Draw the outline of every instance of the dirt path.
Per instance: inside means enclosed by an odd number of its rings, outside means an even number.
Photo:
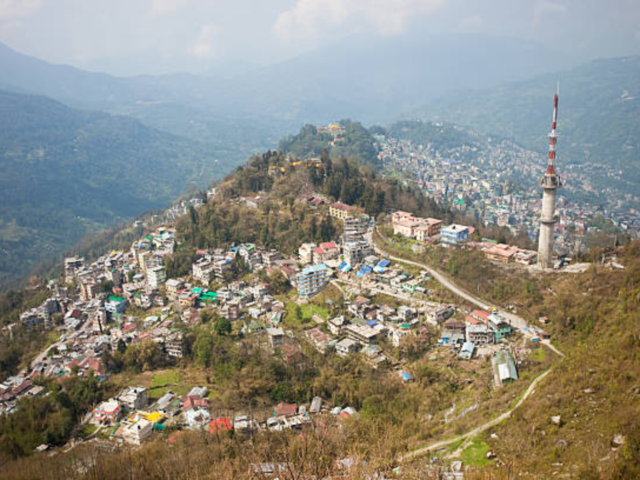
[[[514,411],[522,405],[534,392],[537,385],[552,372],[548,369],[533,380],[528,388],[515,406],[492,420],[486,422],[467,432],[448,439],[439,441],[408,453],[400,457],[400,462],[405,462],[433,451],[446,447],[462,440],[468,440],[491,428],[510,417]],[[484,310],[490,310],[490,305],[459,287],[449,278],[437,270],[427,265],[391,255],[382,249],[374,242],[372,232],[368,232],[368,240],[378,254],[383,254],[389,259],[399,262],[416,266],[426,271],[443,286],[468,302],[479,307]],[[506,312],[500,312],[505,317],[527,337],[534,337],[526,321],[522,317]],[[566,357],[558,348],[551,344],[549,340],[542,340],[541,343],[562,358]]]
[[[488,421],[473,429],[467,432],[448,439],[436,442],[408,453],[399,458],[400,463],[406,462],[433,451],[446,447],[462,440],[472,438],[489,429],[510,417],[514,411],[522,405],[534,392],[536,386],[551,372],[550,368],[534,379],[522,397],[514,407],[492,420]]]

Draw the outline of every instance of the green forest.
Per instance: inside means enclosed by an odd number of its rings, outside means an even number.
[[[196,142],[146,127],[136,120],[102,113],[74,110],[44,97],[0,92],[0,179],[3,198],[0,211],[0,288],[28,273],[40,262],[50,259],[75,245],[86,233],[109,227],[149,210],[166,206],[190,187],[204,187],[211,179],[220,177],[233,167],[225,163],[217,163],[217,152],[206,149]]]
[[[347,120],[343,120],[337,123],[343,128],[343,133],[333,134],[326,130],[319,130],[315,125],[305,125],[298,134],[287,137],[280,141],[279,149],[283,152],[298,158],[305,159],[313,157],[319,157],[324,150],[328,151],[330,157],[335,159],[341,157],[354,159],[362,164],[369,165],[378,170],[381,166],[377,156],[376,142],[371,132],[360,123]]]

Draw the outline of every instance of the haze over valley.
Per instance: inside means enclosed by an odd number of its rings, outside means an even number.
[[[9,0],[0,2],[0,479],[136,478],[305,479],[354,478],[486,479],[539,478],[622,479],[640,477],[638,310],[640,283],[640,10],[634,1],[535,0],[530,2],[442,0],[311,0],[237,1],[173,0],[97,1]]]

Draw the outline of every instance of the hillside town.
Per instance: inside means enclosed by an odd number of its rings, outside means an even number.
[[[486,147],[471,142],[448,148],[441,148],[431,143],[424,145],[388,136],[377,135],[380,148],[379,156],[387,169],[406,172],[425,193],[439,202],[473,218],[488,226],[495,225],[508,228],[512,234],[526,233],[534,243],[538,235],[541,196],[538,188],[516,188],[515,184],[534,186],[533,182],[539,178],[544,161],[541,155],[505,141],[491,140]],[[597,192],[590,186],[588,167],[563,164],[562,176],[566,178],[566,188],[572,195],[559,196],[556,208],[559,220],[555,227],[557,249],[561,253],[572,253],[584,249],[586,236],[598,232],[603,226],[602,219],[607,219],[623,234],[628,234],[635,239],[640,228],[640,217],[636,212],[618,213],[613,208],[570,199],[579,198],[580,192]]]
[[[168,224],[158,225],[125,250],[115,250],[92,261],[78,257],[65,258],[62,279],[49,281],[50,297],[36,308],[21,313],[20,322],[29,327],[43,327],[56,332],[58,339],[34,359],[30,367],[0,384],[0,415],[12,415],[20,398],[44,394],[37,377],[53,378],[73,375],[109,378],[103,355],[150,339],[159,345],[168,362],[179,363],[185,354],[185,332],[201,323],[203,312],[214,312],[245,342],[256,342],[259,348],[290,366],[304,361],[307,347],[323,355],[360,356],[382,375],[396,375],[407,383],[414,379],[400,351],[408,340],[463,363],[490,356],[496,387],[518,379],[518,346],[534,344],[549,337],[540,327],[516,325],[494,307],[490,312],[439,301],[437,282],[425,271],[409,267],[378,253],[370,237],[376,223],[359,209],[341,202],[327,203],[318,194],[298,199],[344,224],[341,235],[333,241],[301,244],[295,256],[249,244],[237,244],[228,248],[198,249],[188,276],[168,277],[167,258],[177,249],[176,230]],[[138,445],[169,428],[169,441],[183,429],[203,429],[215,434],[229,430],[249,435],[264,430],[301,429],[313,422],[316,415],[329,415],[338,420],[359,414],[350,405],[334,405],[326,399],[316,398],[308,405],[276,404],[271,414],[259,416],[249,411],[220,412],[210,407],[207,385],[195,385],[182,395],[167,387],[158,398],[148,387],[133,384],[96,406],[84,421],[95,426],[109,442]],[[474,229],[459,225],[443,225],[439,219],[414,217],[410,212],[396,211],[390,217],[390,227],[398,235],[451,248],[479,248],[491,261],[530,264],[536,253],[511,247],[469,241]],[[266,280],[275,278],[293,289],[285,295]],[[298,317],[303,309],[310,312],[310,321],[301,325]],[[199,209],[198,203],[188,202],[179,207],[185,211],[189,205]],[[331,290],[337,297],[317,300]],[[15,325],[5,327],[10,334]]]

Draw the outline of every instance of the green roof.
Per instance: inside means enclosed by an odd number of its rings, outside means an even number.
[[[113,296],[108,298],[108,301],[119,302],[125,301],[124,300],[124,299],[120,297],[113,297]]]
[[[212,301],[212,302],[216,300],[216,297],[214,297],[203,295],[205,296],[201,296],[197,297],[198,300],[203,301]]]

